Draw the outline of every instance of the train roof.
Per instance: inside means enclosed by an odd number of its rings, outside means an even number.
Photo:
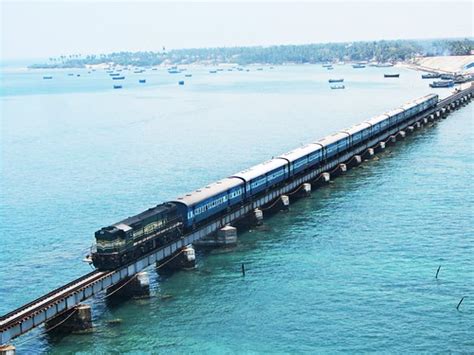
[[[247,182],[257,177],[265,174],[271,171],[286,165],[289,163],[282,159],[273,159],[239,172],[230,177],[235,177],[243,179]]]
[[[175,204],[167,202],[167,203],[160,204],[147,210],[140,213],[134,216],[129,217],[123,220],[112,225],[120,229],[124,230],[124,225],[128,226],[132,226],[134,224],[152,216],[166,212],[171,208],[175,207]]]
[[[348,138],[348,134],[343,132],[337,132],[325,137],[321,139],[316,142],[313,143],[315,144],[319,144],[323,146],[324,147],[329,145],[344,138]]]
[[[281,155],[277,158],[283,159],[287,159],[291,162],[292,162],[302,157],[310,154],[318,150],[322,149],[322,145],[316,144],[311,143],[304,146],[300,147],[299,147],[291,151]]]
[[[391,116],[391,117],[401,113],[402,112],[404,112],[404,110],[400,108],[395,108],[397,109],[393,109],[385,113],[386,115]]]
[[[365,122],[370,124],[373,125],[381,122],[387,119],[388,117],[388,115],[387,114],[383,114],[370,118],[370,119],[365,121]]]
[[[220,194],[234,187],[244,184],[240,179],[232,178],[225,178],[223,179],[201,188],[187,194],[179,197],[171,202],[179,203],[183,204],[189,207],[197,204],[212,197]]]
[[[359,132],[372,126],[368,123],[366,122],[362,122],[341,131],[342,132],[347,133],[351,135]]]

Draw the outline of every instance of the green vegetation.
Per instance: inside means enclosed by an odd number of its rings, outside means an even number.
[[[408,40],[381,41],[295,45],[286,45],[263,47],[259,46],[247,47],[187,49],[153,52],[121,52],[106,54],[81,56],[77,55],[61,56],[57,58],[50,58],[49,63],[32,65],[31,68],[58,68],[81,67],[92,64],[113,63],[123,65],[148,66],[167,64],[171,65],[176,64],[205,63],[211,64],[226,63],[236,63],[242,65],[254,63],[271,64],[296,63],[316,63],[338,61],[377,61],[382,62],[407,60],[418,55],[426,56],[445,55],[468,55],[474,48],[474,41],[470,39],[454,40],[424,40],[420,41]]]

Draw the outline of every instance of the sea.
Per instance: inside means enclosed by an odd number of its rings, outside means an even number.
[[[91,300],[94,330],[90,333],[52,336],[41,327],[12,341],[19,354],[186,353],[232,354],[279,353],[474,353],[474,163],[473,117],[472,104],[452,113],[449,118],[422,129],[312,193],[311,197],[292,202],[289,211],[265,219],[263,228],[239,232],[237,247],[229,250],[197,251],[197,269],[163,276],[149,267],[151,297],[110,305],[101,295]],[[452,89],[431,89],[419,72],[402,67],[353,69],[350,65],[335,65],[332,71],[317,65],[246,66],[242,72],[230,67],[212,74],[213,67],[182,66],[186,71],[172,75],[163,67],[138,73],[122,71],[125,80],[113,80],[104,69],[31,70],[11,64],[1,68],[0,107],[1,112],[0,207],[0,314],[4,314],[92,270],[83,260],[94,241],[94,231],[229,175],[402,105],[407,101],[434,92],[445,98]],[[343,78],[345,89],[331,90],[328,79]],[[384,73],[400,73],[400,78],[384,78]],[[241,275],[242,262],[247,272]]]

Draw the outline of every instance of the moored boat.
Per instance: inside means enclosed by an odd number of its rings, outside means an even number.
[[[387,78],[399,78],[400,74],[384,74],[384,77]]]
[[[192,74],[185,74],[185,77],[192,77]]]
[[[345,80],[342,78],[338,79],[329,79],[328,82],[331,83],[337,83],[342,82]]]
[[[139,79],[139,83],[146,83],[146,79]]]
[[[179,81],[178,84],[180,85],[184,85],[184,81]]]
[[[123,80],[126,78],[123,76],[116,76],[111,78],[114,80]]]
[[[359,64],[353,64],[352,66],[354,69],[365,68],[365,65]]]
[[[440,78],[441,74],[437,73],[429,73],[425,74],[422,74],[421,78],[424,79],[431,79]]]
[[[43,76],[44,81],[45,80],[51,79],[54,77],[50,76]]]
[[[454,86],[454,81],[452,80],[443,80],[439,81],[435,81],[428,85],[432,88],[445,88]]]
[[[331,85],[330,88],[333,89],[345,89],[345,86],[343,85]]]
[[[121,89],[122,87],[122,85],[114,85],[113,88],[116,89]]]

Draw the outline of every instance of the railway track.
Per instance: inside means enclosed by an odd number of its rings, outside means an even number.
[[[48,293],[31,302],[20,307],[0,317],[0,330],[10,327],[20,320],[26,318],[39,311],[70,294],[79,290],[107,275],[110,272],[103,272],[95,270]]]

